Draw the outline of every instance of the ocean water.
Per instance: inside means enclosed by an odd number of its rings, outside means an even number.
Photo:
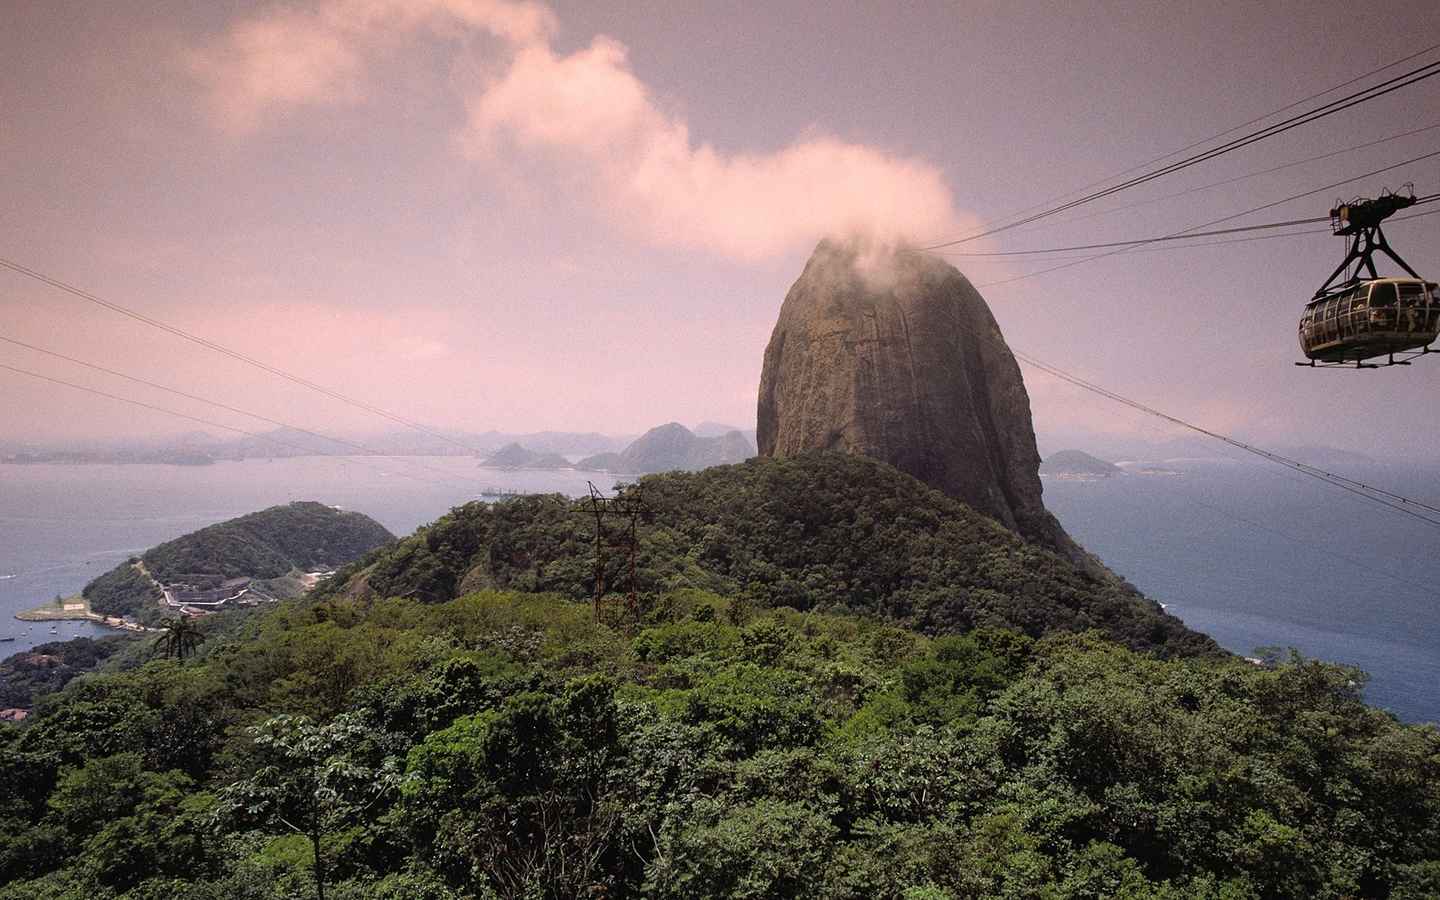
[[[209,525],[270,506],[298,500],[314,500],[365,513],[401,536],[493,488],[584,495],[589,478],[604,490],[612,487],[613,477],[570,471],[497,471],[478,468],[476,460],[464,457],[384,458],[312,457],[218,463],[208,466],[91,465],[0,465],[0,639],[0,658],[45,642],[79,636],[95,637],[115,632],[86,622],[29,623],[13,619],[14,614],[59,596],[74,595],[91,579],[152,546]]]
[[[1440,530],[1268,464],[1188,460],[1165,463],[1179,475],[1129,475],[1088,482],[1047,479],[1045,502],[1078,541],[1193,627],[1209,634],[1230,650],[1246,654],[1261,646],[1294,647],[1306,655],[1359,666],[1371,675],[1366,698],[1409,721],[1440,721]],[[409,459],[308,458],[217,463],[206,467],[0,465],[0,638],[0,657],[51,640],[109,632],[87,623],[23,623],[11,616],[57,595],[73,595],[90,579],[146,548],[221,520],[292,500],[315,500],[366,513],[401,535],[492,488],[582,496],[594,474],[569,471],[492,471],[478,468],[472,458]],[[1345,473],[1440,506],[1440,470],[1376,469]]]
[[[1294,647],[1306,656],[1355,665],[1370,674],[1365,699],[1409,721],[1440,721],[1440,529],[1271,464],[1205,460],[1167,461],[1178,475],[1127,475],[1092,481],[1045,480],[1045,502],[1075,539],[1193,628],[1208,633],[1227,649],[1247,655],[1264,646]],[[1346,469],[1346,475],[1440,507],[1440,469],[1377,467],[1364,471]]]

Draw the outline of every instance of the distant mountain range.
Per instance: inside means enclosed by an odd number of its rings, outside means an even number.
[[[712,466],[740,462],[757,455],[753,441],[739,430],[732,429],[709,437],[703,437],[678,423],[672,422],[650,430],[619,453],[610,452],[593,455],[579,461],[575,468],[619,474],[639,475],[673,471],[698,471]]]
[[[518,434],[495,431],[476,433],[436,431],[434,436],[416,432],[389,432],[345,439],[346,443],[290,428],[275,429],[261,436],[230,439],[197,432],[154,441],[78,442],[61,448],[15,443],[0,446],[0,463],[125,463],[203,465],[222,460],[358,455],[357,444],[382,454],[397,456],[479,456],[486,467],[544,469],[573,468],[619,474],[643,474],[679,470],[693,471],[711,466],[742,461],[755,455],[754,431],[704,421],[693,431],[673,421],[653,429],[638,438],[589,432],[546,431]]]
[[[634,437],[582,432],[546,431],[516,434],[494,431],[475,433],[435,430],[432,434],[410,431],[348,436],[337,435],[339,441],[291,428],[277,428],[254,437],[224,438],[197,431],[157,440],[77,441],[61,445],[12,441],[0,446],[0,463],[128,463],[201,465],[221,460],[318,456],[348,456],[362,454],[360,447],[388,456],[485,456],[515,443],[537,453],[579,456],[625,449]]]

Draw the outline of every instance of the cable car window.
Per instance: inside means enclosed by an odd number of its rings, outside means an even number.
[[[1416,283],[1405,283],[1398,285],[1398,293],[1401,306],[1410,307],[1424,304],[1425,298],[1425,291],[1423,285]]]
[[[1372,287],[1370,302],[1371,307],[1382,307],[1393,306],[1396,301],[1396,292],[1394,283],[1382,283]]]

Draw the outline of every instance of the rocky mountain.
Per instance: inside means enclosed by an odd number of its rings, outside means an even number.
[[[510,443],[488,456],[481,462],[481,466],[489,468],[512,469],[546,469],[567,468],[572,464],[564,457],[558,454],[531,450],[518,443]]]
[[[1057,451],[1042,461],[1039,468],[1039,472],[1046,475],[1092,477],[1109,477],[1123,473],[1122,469],[1102,459],[1080,450],[1069,449]]]
[[[695,471],[718,465],[739,462],[755,455],[754,447],[741,431],[734,430],[712,437],[700,437],[679,423],[672,422],[652,429],[633,442],[621,453],[604,453],[585,458],[576,464],[576,468],[623,474],[648,474],[675,470]]]
[[[786,457],[817,450],[838,450],[883,460],[987,514],[1023,536],[1080,559],[1086,557],[1042,505],[1039,463],[1027,393],[1017,364],[984,300],[959,270],[932,255],[900,250],[873,264],[856,243],[821,241],[786,297],[764,357],[758,405],[758,445],[761,456]]]

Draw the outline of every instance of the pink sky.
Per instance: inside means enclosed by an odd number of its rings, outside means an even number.
[[[668,420],[753,423],[761,354],[785,292],[819,237],[860,228],[893,240],[941,240],[1212,134],[1426,46],[1435,27],[1431,2],[1349,5],[1041,3],[832,4],[518,3],[499,0],[331,0],[285,4],[13,4],[0,35],[0,151],[8,186],[0,214],[0,254],[365,400],[441,428],[634,432]],[[1297,370],[1294,318],[1342,252],[1335,238],[1315,236],[1168,252],[1133,253],[983,290],[1012,345],[1168,411],[1256,439],[1433,458],[1440,440],[1435,363],[1361,374]],[[385,422],[18,276],[0,270],[0,333],[318,430],[373,431]],[[1162,234],[1440,148],[1440,129],[1119,214],[1008,232],[973,248],[1018,249]],[[1440,78],[1093,206],[1095,211],[1203,185],[1440,121]],[[184,431],[193,426],[0,371],[0,440]],[[1041,436],[1156,435],[1155,424],[1026,372]],[[257,423],[144,390],[0,343],[0,361],[249,428]],[[1394,226],[1390,239],[1421,272],[1440,273],[1440,215]],[[1435,159],[1332,192],[1350,197],[1413,180],[1419,193],[1440,192],[1440,164]],[[957,259],[978,285],[1044,266]],[[1327,194],[1267,211],[1252,222],[1323,215],[1335,198]]]

